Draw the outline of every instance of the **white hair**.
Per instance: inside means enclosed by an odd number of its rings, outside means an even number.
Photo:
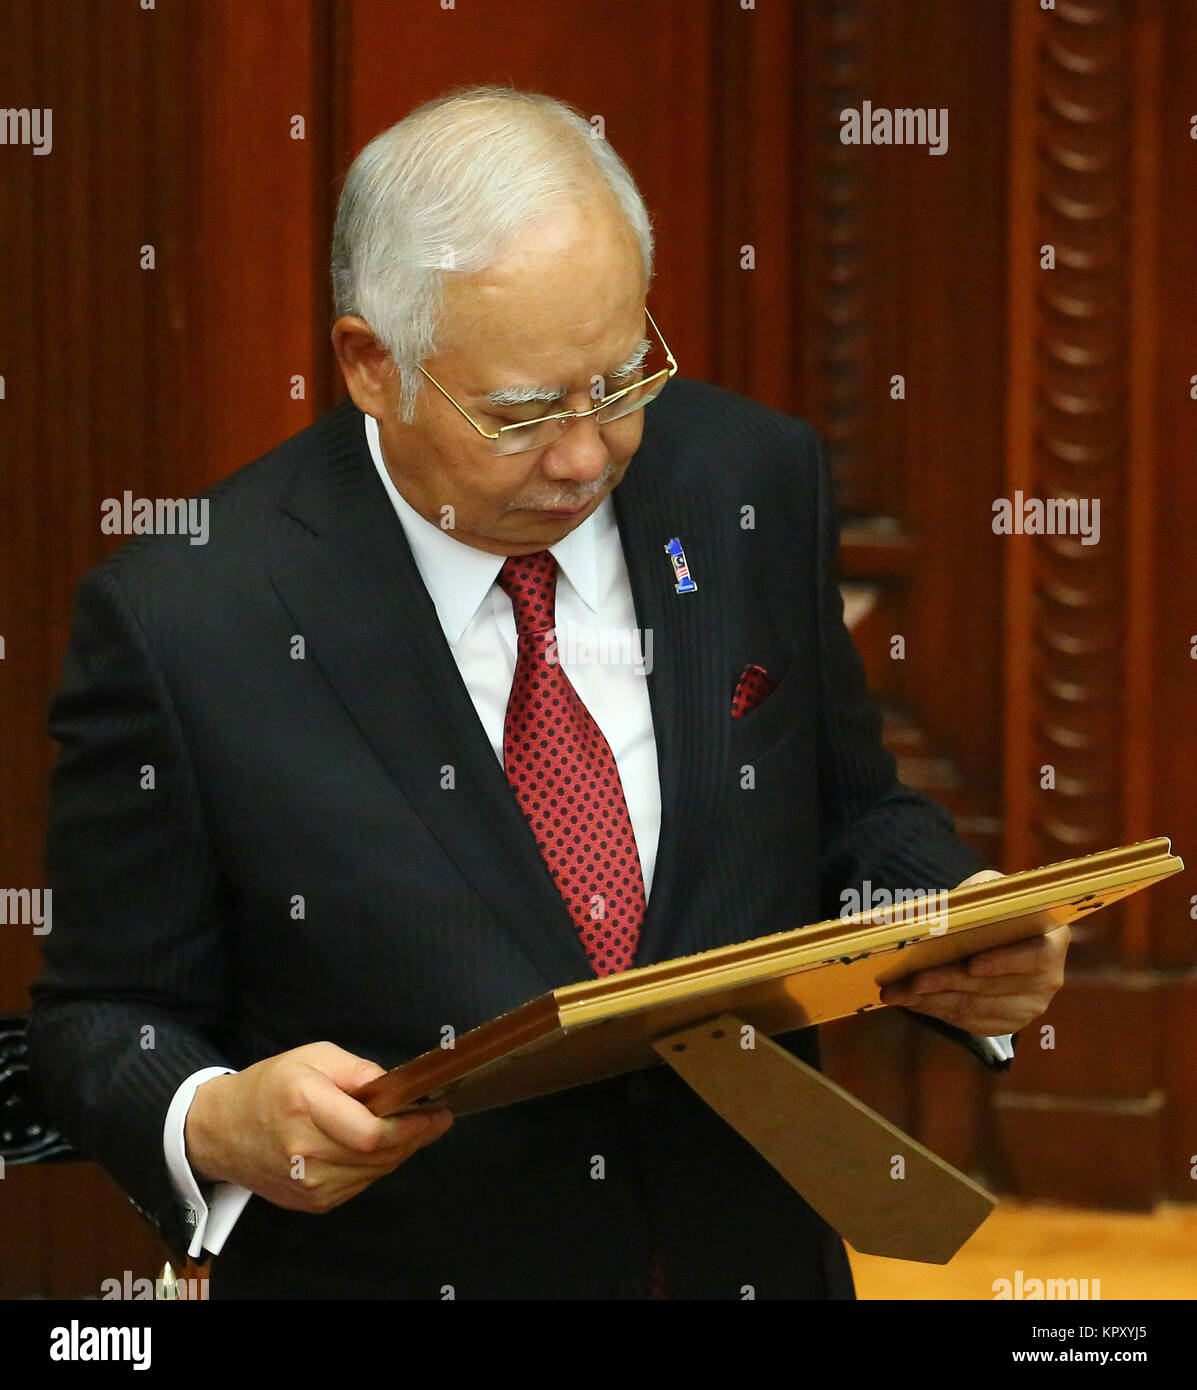
[[[331,271],[336,316],[357,315],[366,320],[401,372],[400,418],[411,421],[423,379],[417,365],[433,355],[441,322],[443,280],[447,273],[482,271],[497,262],[508,243],[556,203],[584,201],[605,185],[615,197],[639,245],[646,286],[652,275],[653,237],[650,219],[636,183],[618,154],[575,109],[551,97],[498,86],[481,86],[455,91],[419,107],[366,145],[350,168],[338,206],[332,242]]]

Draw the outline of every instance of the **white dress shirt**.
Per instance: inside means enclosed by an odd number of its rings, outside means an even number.
[[[591,516],[550,549],[559,565],[556,611],[558,655],[567,676],[610,745],[619,772],[640,857],[646,896],[651,893],[661,818],[658,767],[644,662],[651,668],[651,648],[611,637],[636,633],[634,604],[612,501],[609,495]],[[375,418],[365,416],[365,432],[372,460],[405,534],[472,702],[497,758],[503,764],[503,727],[518,653],[512,601],[495,582],[505,559],[464,544],[422,517],[398,492],[385,465]],[[250,1189],[231,1183],[215,1183],[210,1204],[205,1201],[185,1156],[184,1123],[195,1089],[205,1081],[233,1070],[214,1066],[195,1073],[181,1084],[169,1107],[164,1127],[164,1151],[173,1186],[195,1227],[188,1254],[197,1258],[205,1248],[218,1255],[251,1195]],[[1012,1056],[1009,1036],[988,1040],[996,1057]],[[595,661],[593,654],[618,653],[624,660]]]

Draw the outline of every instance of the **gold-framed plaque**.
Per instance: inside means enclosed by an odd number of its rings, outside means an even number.
[[[1184,868],[1166,838],[1160,837],[1013,874],[967,888],[877,895],[849,915],[559,988],[458,1036],[451,1047],[435,1047],[358,1089],[353,1095],[378,1116],[429,1108],[447,1108],[458,1115],[494,1108],[663,1063],[653,1043],[692,1024],[724,1014],[732,1015],[769,1037],[882,1007],[881,988],[911,974],[1044,933],[1087,916]]]

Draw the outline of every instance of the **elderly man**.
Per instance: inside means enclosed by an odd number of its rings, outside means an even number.
[[[843,618],[833,573],[837,539],[826,466],[811,428],[741,397],[683,379],[646,303],[653,251],[649,220],[630,174],[577,113],[545,97],[477,88],[422,107],[367,146],[349,173],[336,223],[334,343],[350,399],[213,490],[207,547],[166,536],[136,539],[85,577],[51,727],[63,746],[55,775],[50,849],[56,912],[29,1030],[35,1082],[50,1120],[109,1170],[174,1247],[213,1251],[212,1296],[610,1298],[852,1297],[844,1245],[762,1159],[664,1067],[477,1115],[374,1118],[351,1093],[385,1069],[559,985],[728,944],[832,915],[853,885],[943,888],[984,871],[941,809],[898,783]],[[1041,1012],[1059,983],[1067,931],[915,978],[892,994],[998,1067],[1009,1035]],[[780,1041],[817,1065],[814,1029]],[[633,650],[638,660],[587,661],[586,652]]]

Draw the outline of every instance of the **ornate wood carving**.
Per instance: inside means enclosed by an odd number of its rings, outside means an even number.
[[[1010,691],[1012,723],[1025,718],[1031,732],[1022,747],[1012,745],[1008,806],[1011,861],[1041,864],[1102,848],[1125,838],[1125,674],[1127,553],[1130,453],[1130,336],[1132,177],[1131,6],[1128,0],[1071,0],[1035,17],[1036,32],[1019,55],[1030,61],[1019,96],[1027,123],[1014,137],[1034,147],[1014,150],[1032,184],[1014,191],[1027,205],[1016,210],[1013,249],[1014,295],[1027,299],[1027,324],[1016,319],[1011,344],[1012,380],[1025,379],[1030,394],[1011,431],[1010,499],[1017,515],[1021,499],[1087,498],[1100,508],[1097,544],[1078,534],[1011,537],[1007,542],[1023,583],[1009,609],[1012,643],[1023,645],[1025,683]],[[1124,916],[1116,907],[1076,932],[1082,956],[1104,956]],[[1040,783],[1054,775],[1054,789]]]
[[[876,376],[871,329],[875,259],[872,228],[873,185],[859,149],[840,142],[840,111],[859,107],[871,90],[871,7],[867,0],[833,0],[805,8],[801,45],[805,72],[799,90],[802,217],[798,224],[804,306],[800,316],[803,410],[823,433],[830,449],[840,507],[847,512],[875,511],[870,452],[876,442]]]

